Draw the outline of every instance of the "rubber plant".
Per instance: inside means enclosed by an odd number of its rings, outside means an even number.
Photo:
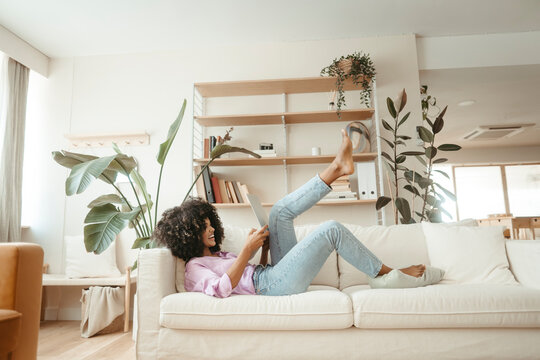
[[[361,52],[354,52],[353,54],[342,56],[333,60],[331,64],[321,70],[320,75],[323,76],[336,77],[336,89],[338,94],[336,104],[337,113],[339,118],[341,118],[341,109],[346,103],[344,93],[344,83],[350,78],[356,86],[361,85],[362,89],[360,93],[361,102],[370,108],[370,104],[372,89],[372,82],[375,78],[376,72],[375,68],[369,54],[365,54]]]
[[[435,146],[436,136],[444,127],[444,117],[447,107],[435,114],[435,120],[430,119],[429,114],[430,106],[436,106],[436,99],[427,94],[427,86],[422,86],[421,90],[422,104],[422,125],[416,128],[418,136],[421,142],[422,151],[408,151],[398,152],[398,147],[406,145],[405,140],[411,140],[410,136],[399,134],[399,129],[408,119],[410,112],[399,120],[400,113],[406,105],[407,96],[404,88],[395,104],[392,99],[387,98],[387,105],[390,115],[394,118],[393,126],[382,119],[383,128],[392,133],[391,140],[381,137],[390,147],[393,151],[393,157],[384,151],[382,154],[393,178],[391,182],[387,177],[390,189],[390,197],[382,196],[377,199],[376,207],[377,211],[391,202],[393,206],[394,220],[398,224],[398,213],[400,223],[414,223],[422,221],[441,222],[441,213],[445,213],[450,216],[441,206],[445,199],[440,193],[439,189],[449,198],[455,201],[455,197],[453,193],[434,181],[432,176],[434,171],[438,172],[447,177],[450,176],[442,170],[434,170],[433,165],[446,162],[446,158],[436,158],[440,151],[457,151],[461,149],[460,145],[450,144],[443,144]],[[421,164],[423,168],[421,173],[411,170],[403,165],[407,157],[415,157]],[[411,205],[402,193],[399,185],[404,183],[402,189],[411,194]],[[415,199],[420,198],[420,211],[415,211]]]
[[[101,157],[65,151],[53,151],[53,158],[57,163],[72,170],[65,182],[66,195],[70,196],[83,193],[96,178],[111,185],[117,192],[101,195],[88,204],[89,211],[84,221],[84,241],[87,252],[93,252],[99,254],[106,250],[120,232],[128,226],[134,228],[137,237],[132,245],[132,249],[145,248],[153,248],[157,245],[152,238],[153,231],[158,220],[158,206],[163,172],[166,159],[178,132],[183,118],[186,106],[186,100],[184,100],[180,111],[175,121],[171,124],[166,139],[160,146],[156,159],[160,167],[159,177],[156,192],[155,205],[146,186],[146,182],[139,172],[137,161],[131,156],[124,154],[114,143],[113,148],[117,154]],[[235,152],[244,152],[256,157],[261,156],[245,149],[226,145],[224,141],[214,148],[209,161],[205,164],[204,169],[216,158],[226,153]],[[126,175],[135,200],[129,201],[125,194],[116,184],[118,174]],[[195,181],[199,178],[200,172],[183,200],[187,199]],[[153,217],[151,209],[155,209]]]

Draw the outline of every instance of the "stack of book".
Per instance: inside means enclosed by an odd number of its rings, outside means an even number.
[[[332,183],[331,188],[332,186],[332,191],[321,200],[321,202],[348,201],[357,200],[357,196],[356,192],[351,191],[351,186],[349,177],[350,176],[346,175],[339,178]]]
[[[210,203],[248,203],[247,196],[249,191],[246,185],[234,180],[226,180],[218,177],[211,172],[210,168],[206,168],[202,175],[199,178],[196,183],[196,191],[198,196]],[[195,176],[201,172],[202,166],[198,165],[194,167],[194,172]]]

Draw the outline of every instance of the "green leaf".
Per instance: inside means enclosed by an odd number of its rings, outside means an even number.
[[[113,162],[109,165],[107,169],[118,172],[124,175],[128,176],[131,171],[137,167],[137,162],[133,157],[122,154],[118,154]]]
[[[437,148],[442,151],[457,151],[461,149],[461,146],[454,144],[443,144],[437,147]]]
[[[434,159],[433,164],[443,163],[449,160],[446,158],[440,158],[435,160]]]
[[[418,184],[418,179],[422,179],[424,177],[417,172],[411,170],[404,172],[404,175],[407,180],[412,182],[414,176],[414,182],[417,182]]]
[[[436,156],[437,152],[437,149],[435,147],[429,146],[431,147],[426,148],[425,153],[428,159],[432,159]]]
[[[423,155],[424,155],[424,152],[418,151],[407,151],[400,153],[400,155],[410,156]]]
[[[378,198],[376,204],[376,210],[379,210],[388,204],[391,200],[391,198],[383,196],[382,196]]]
[[[382,151],[384,152],[381,152],[382,156],[384,157],[392,163],[394,163],[394,159],[391,158],[390,155],[389,156],[386,152]]]
[[[422,126],[418,126],[420,127],[417,127],[419,134],[420,138],[425,142],[431,143],[433,140],[433,134],[426,128]]]
[[[251,151],[244,148],[237,147],[233,147],[229,145],[225,144],[220,144],[222,145],[217,145],[212,151],[210,155],[211,159],[217,158],[226,153],[229,153],[240,152],[248,154],[256,158],[261,158],[261,155],[255,153]]]
[[[444,116],[447,110],[448,106],[447,106],[441,111],[442,112],[438,114],[437,118],[441,118],[441,120]]]
[[[118,154],[123,154],[123,153],[120,149],[118,145],[114,142],[112,142],[112,147],[114,151]]]
[[[405,106],[407,102],[407,95],[405,89],[403,89],[401,95],[401,102],[399,108],[399,112],[401,112]]]
[[[418,196],[420,196],[420,194],[418,190],[413,185],[407,184],[409,185],[405,185],[404,188],[405,189],[414,194]]]
[[[394,148],[394,144],[390,141],[381,137],[381,139],[385,141],[392,149]]]
[[[398,135],[395,137],[405,140],[410,140],[411,138],[410,136],[402,135]]]
[[[93,180],[100,176],[103,172],[115,158],[117,155],[99,158],[78,164],[73,167],[69,176],[66,180],[65,186],[66,188],[66,195],[80,194],[90,185]]]
[[[394,131],[394,130],[390,124],[383,119],[381,119],[383,126],[386,130],[393,131]]]
[[[428,123],[430,127],[433,127],[433,123],[426,115],[425,119],[427,123]]]
[[[397,115],[393,100],[389,97],[387,97],[387,106],[391,116],[393,117],[391,118],[396,118],[396,114]]]
[[[410,116],[410,112],[407,113],[407,114],[403,116],[403,117],[398,124],[398,127],[402,125],[408,118]]]
[[[148,244],[152,241],[151,238],[152,237],[146,236],[148,237],[143,237],[137,238],[134,242],[132,246],[132,249],[144,248]]]
[[[406,159],[406,156],[400,155],[402,156],[397,156],[396,161],[397,164],[403,163]]]
[[[428,204],[432,206],[436,206],[437,202],[437,199],[433,196],[428,194],[425,199]]]
[[[456,201],[456,196],[451,192],[443,187],[437,183],[434,184],[443,191],[447,197],[454,201]]]
[[[427,166],[427,164],[425,160],[420,156],[415,156],[416,158],[422,165]],[[424,155],[423,153],[422,155]]]
[[[187,101],[184,99],[181,109],[176,119],[170,127],[167,136],[167,140],[160,145],[159,152],[157,156],[157,162],[161,165],[163,165],[170,149],[178,131],[180,127],[185,110]]]
[[[100,196],[92,201],[92,202],[88,204],[88,208],[93,208],[99,206],[101,206],[107,204],[121,204],[119,205],[125,204],[125,200],[118,195],[116,194],[106,194],[108,195],[104,195]]]
[[[397,197],[395,201],[396,206],[399,212],[403,218],[404,219],[404,223],[408,223],[410,221],[411,217],[410,207],[408,202],[405,198]]]
[[[54,161],[67,168],[71,169],[75,166],[88,161],[98,159],[98,157],[90,155],[69,152],[67,151],[56,151],[52,153]],[[106,170],[99,177],[99,179],[107,183],[114,183],[116,179],[117,173],[116,171]]]
[[[441,170],[433,170],[443,175],[447,178],[450,179],[449,175],[445,172]]]
[[[429,221],[433,223],[438,223],[442,222],[441,215],[440,211],[437,209],[434,209],[426,211]]]
[[[150,199],[150,195],[148,193],[145,180],[144,179],[139,173],[137,169],[133,169],[130,174],[130,176],[135,183],[142,194],[146,203],[147,203],[151,209],[152,203]]]
[[[437,117],[432,126],[433,133],[435,134],[439,133],[442,129],[444,125],[444,122],[442,118],[441,117]]]
[[[416,181],[421,188],[424,189],[433,184],[433,180],[425,178],[420,178]]]
[[[115,239],[118,234],[126,227],[129,222],[138,215],[139,210],[135,210],[127,213],[118,211],[116,207],[111,204],[107,204],[102,206],[92,208],[88,214],[84,221],[87,224],[84,228],[84,238],[86,250],[98,254],[102,253]]]
[[[138,261],[136,259],[135,261],[132,267],[131,266],[131,271],[133,271],[137,269],[138,265]]]

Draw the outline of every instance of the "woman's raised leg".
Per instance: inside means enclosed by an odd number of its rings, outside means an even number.
[[[272,265],[276,265],[297,243],[293,222],[295,218],[310,208],[331,191],[331,183],[341,176],[354,173],[354,165],[352,157],[352,143],[344,130],[342,130],[342,142],[335,159],[332,162],[326,169],[293,192],[287,195],[276,203],[272,208],[269,219],[270,245],[270,252]]]

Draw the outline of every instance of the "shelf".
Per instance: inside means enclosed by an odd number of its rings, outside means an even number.
[[[361,120],[370,119],[373,115],[375,109],[369,108],[364,109],[341,110],[341,119],[338,117],[336,111],[332,110],[303,112],[289,112],[283,113],[261,114],[227,115],[205,116],[195,116],[195,118],[200,125],[208,127],[225,126],[269,125],[282,124],[282,116],[284,116],[286,124],[299,124],[310,123],[333,122]]]
[[[262,95],[302,93],[325,92],[329,92],[335,89],[336,78],[332,77],[309,77],[307,78],[277,79],[240,81],[220,82],[213,82],[195,83],[194,85],[202,97],[218,97],[237,96]],[[356,86],[350,81],[346,81],[344,85],[344,90],[362,90],[361,86]]]
[[[319,164],[330,163],[335,157],[335,155],[324,155],[322,156],[300,156],[278,157],[260,158],[260,159],[249,157],[244,158],[216,159],[212,162],[211,166],[258,166],[281,165],[285,164],[290,165],[313,164]],[[355,162],[360,162],[374,160],[378,154],[375,153],[360,153],[352,155]],[[201,164],[206,164],[210,159],[194,159],[194,162]]]
[[[336,201],[320,202],[315,205],[317,206],[335,206],[360,205],[364,205],[375,204],[377,200],[352,200],[348,201]],[[236,208],[248,208],[250,207],[249,203],[233,203],[235,204],[227,203],[214,203],[212,205],[219,209]],[[269,207],[273,206],[273,203],[262,203],[262,207]]]

